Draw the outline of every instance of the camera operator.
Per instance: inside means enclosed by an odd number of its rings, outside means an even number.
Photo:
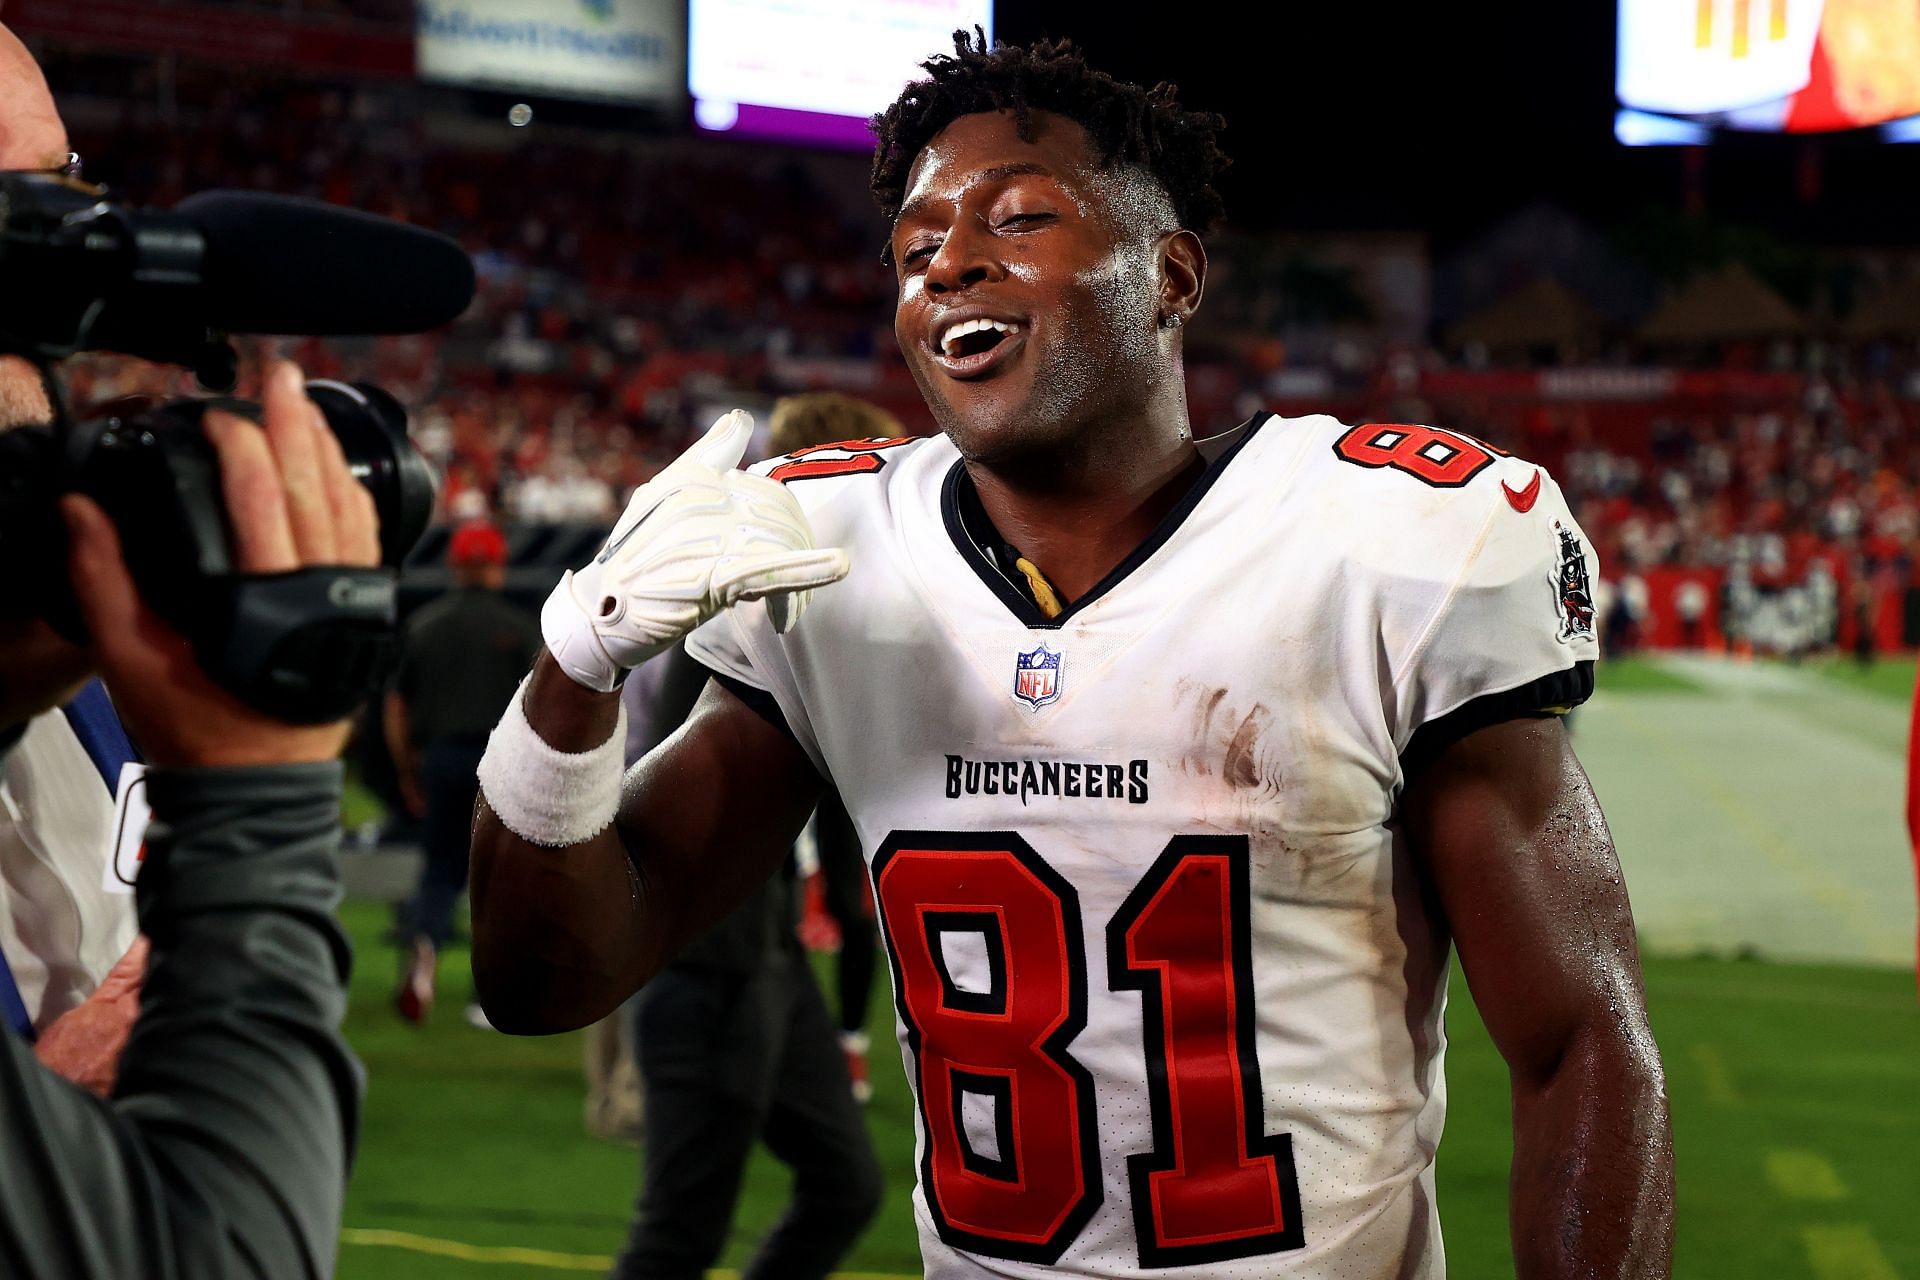
[[[104,1096],[111,1087],[117,1059],[135,1017],[145,964],[146,941],[136,937],[133,900],[109,875],[116,848],[116,790],[122,765],[135,758],[105,690],[90,674],[87,656],[36,616],[0,618],[0,725],[11,748],[0,770],[0,1021],[34,1040],[41,1062]],[[65,134],[39,73],[27,51],[0,26],[0,165],[59,174],[70,170]],[[38,370],[17,355],[0,356],[0,431],[46,422],[51,410]]]
[[[102,1101],[54,1073],[12,1030],[0,1035],[0,1275],[15,1278],[324,1276],[332,1273],[347,1164],[357,1124],[362,1075],[339,1035],[349,950],[334,920],[342,724],[290,725],[250,708],[205,675],[186,640],[147,607],[128,572],[116,526],[90,499],[62,498],[70,585],[90,646],[69,644],[40,616],[0,622],[0,758],[15,748],[31,717],[65,703],[93,673],[105,678],[121,717],[153,767],[147,785],[154,817],[135,897],[140,925],[151,944],[139,1015],[119,1062],[112,1101]],[[277,574],[311,565],[374,565],[381,555],[372,498],[350,475],[340,447],[291,363],[272,371],[258,425],[222,412],[205,415],[240,574]],[[0,169],[59,172],[69,161],[65,133],[36,64],[12,34],[0,26]],[[0,426],[42,423],[54,416],[37,369],[10,355],[0,359]],[[124,975],[67,1015],[111,1062],[134,980]],[[16,309],[41,301],[13,294],[0,303]]]
[[[57,704],[91,665],[104,676],[129,730],[153,765],[148,785],[154,817],[135,900],[152,951],[140,1015],[120,1062],[114,1100],[104,1103],[53,1074],[11,1033],[0,1044],[0,1274],[18,1278],[324,1276],[332,1272],[349,1149],[355,1133],[362,1076],[339,1034],[349,950],[334,920],[342,723],[295,727],[245,706],[201,672],[186,642],[146,607],[129,575],[113,523],[89,499],[63,498],[72,583],[92,646],[82,655],[24,627],[0,655],[8,676],[10,737],[32,707]],[[206,415],[242,573],[274,575],[312,565],[375,565],[379,556],[375,511],[290,363],[273,369],[260,426],[221,412]]]

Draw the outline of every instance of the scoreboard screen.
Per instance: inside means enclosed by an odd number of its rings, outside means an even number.
[[[704,130],[846,148],[871,148],[866,119],[889,104],[907,82],[920,76],[919,64],[934,53],[952,52],[952,32],[981,26],[992,39],[992,0],[767,0],[690,0],[688,15],[688,80],[696,124]]]
[[[1724,131],[1806,134],[1875,129],[1888,138],[1915,137],[1920,120],[1920,0],[1619,0],[1616,137],[1629,145],[1701,143]]]

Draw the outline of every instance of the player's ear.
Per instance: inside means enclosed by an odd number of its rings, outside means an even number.
[[[1160,268],[1161,284],[1160,313],[1163,324],[1173,325],[1185,322],[1198,310],[1204,290],[1207,267],[1207,256],[1200,238],[1190,231],[1179,230],[1162,237],[1160,244]]]

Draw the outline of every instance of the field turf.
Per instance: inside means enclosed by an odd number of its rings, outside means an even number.
[[[1646,959],[1650,1008],[1668,1071],[1675,1120],[1680,1222],[1676,1275],[1692,1280],[1920,1280],[1920,1010],[1912,971],[1657,954]],[[344,913],[359,955],[347,1032],[371,1073],[364,1130],[349,1199],[338,1274],[346,1280],[428,1280],[602,1273],[620,1244],[637,1179],[638,1153],[584,1135],[579,1037],[519,1040],[469,1028],[459,1015],[468,985],[464,951],[444,957],[442,1005],[426,1029],[402,1025],[387,1006],[395,954],[382,939],[388,908],[352,901]],[[1512,1276],[1505,1212],[1509,1134],[1505,1072],[1457,974],[1449,1017],[1450,1117],[1437,1171],[1450,1274],[1474,1280]],[[875,1001],[874,1101],[867,1114],[890,1182],[884,1213],[847,1264],[849,1276],[917,1276],[918,1260],[908,1198],[913,1182],[910,1101],[891,1039],[884,973]],[[1699,699],[1720,696],[1688,665],[1620,660],[1603,669],[1601,685],[1635,717],[1658,716],[1667,699],[1693,717]],[[788,1183],[780,1165],[757,1156],[744,1191],[724,1266],[739,1267],[780,1212]],[[1837,662],[1786,673],[1795,688],[1837,686],[1891,709],[1911,695],[1913,663],[1887,662],[1866,673]],[[1606,794],[1610,813],[1633,805],[1633,787]],[[1576,740],[1607,726],[1601,718],[1576,731]]]
[[[1647,968],[1652,1013],[1669,1071],[1679,1168],[1679,1276],[1889,1280],[1920,1275],[1920,1022],[1911,975],[1894,971],[1693,959],[1650,959]],[[371,1074],[364,1133],[349,1201],[339,1275],[347,1280],[377,1280],[600,1271],[621,1240],[637,1173],[635,1152],[584,1136],[579,1037],[524,1040],[471,1029],[458,1016],[467,983],[464,952],[447,956],[442,1008],[425,1030],[399,1024],[386,1007],[392,952],[378,940],[385,909],[352,903],[347,912],[361,956],[348,1032]],[[1505,1218],[1508,1129],[1504,1070],[1456,976],[1449,1058],[1451,1114],[1439,1161],[1440,1198],[1451,1273],[1472,1278],[1511,1275]],[[916,1274],[917,1256],[908,1198],[912,1182],[910,1102],[896,1056],[876,1055],[870,1123],[889,1178],[887,1207],[848,1265],[858,1273]],[[738,1266],[779,1213],[787,1179],[776,1162],[758,1157],[742,1199],[727,1265]]]

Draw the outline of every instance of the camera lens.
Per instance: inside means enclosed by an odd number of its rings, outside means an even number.
[[[330,380],[309,380],[306,392],[320,408],[340,444],[352,474],[372,493],[379,517],[382,562],[398,568],[430,522],[435,498],[435,482],[429,465],[407,438],[405,409],[387,392],[369,384],[347,384]]]

